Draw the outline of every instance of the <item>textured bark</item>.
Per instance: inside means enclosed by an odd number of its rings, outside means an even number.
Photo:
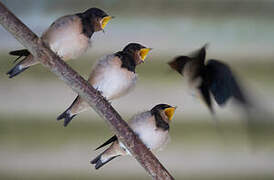
[[[97,91],[75,71],[71,68],[46,46],[35,34],[12,13],[0,2],[0,22],[4,28],[8,31],[24,46],[31,52],[33,56],[39,60],[42,65],[46,67],[55,74],[84,99],[101,117],[105,119],[108,124],[112,129],[119,139],[128,149],[131,153],[145,169],[150,174],[153,179],[162,180],[174,179],[169,173],[152,153],[140,140],[129,127],[117,112],[101,95],[98,91]]]

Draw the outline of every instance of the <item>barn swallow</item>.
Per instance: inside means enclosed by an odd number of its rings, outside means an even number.
[[[90,39],[94,32],[97,32],[103,30],[107,24],[113,17],[108,15],[100,9],[96,8],[90,8],[84,12],[71,15],[67,15],[59,18],[51,24],[51,26],[42,34],[41,38],[46,45],[61,58],[64,60],[74,59],[78,57],[84,53],[90,45]],[[11,51],[9,55],[19,56],[15,61],[16,61],[22,57],[24,57],[21,61],[14,66],[7,74],[11,78],[17,75],[25,70],[31,66],[39,63],[39,61],[33,58],[32,54],[26,49],[21,50]]]
[[[128,93],[132,90],[136,83],[137,79],[137,75],[135,71],[136,66],[143,63],[149,52],[152,48],[147,48],[142,45],[135,43],[130,43],[121,51],[117,52],[113,54],[107,55],[98,60],[97,64],[94,67],[90,75],[88,82],[104,96],[107,100],[111,100],[116,99]],[[83,111],[87,110],[90,106],[78,95],[69,108],[59,116],[58,115],[57,120],[64,119],[64,126],[67,126],[74,116]]]
[[[135,133],[146,146],[151,150],[158,150],[163,148],[167,143],[169,139],[169,133],[170,123],[174,115],[176,107],[171,106],[166,104],[159,104],[155,106],[150,110],[140,113],[136,115],[129,121],[129,125]],[[91,164],[95,164],[95,169],[98,169],[113,159],[119,156],[130,155],[130,153],[123,144],[123,143],[118,140],[117,136],[113,136],[103,144],[95,149],[97,150],[111,143],[113,143],[106,150],[91,161]]]
[[[243,92],[240,86],[231,70],[229,66],[223,63],[218,60],[210,59],[205,65],[206,51],[207,44],[190,56],[179,56],[174,59],[168,63],[170,67],[179,73],[187,79],[188,85],[196,90],[213,115],[214,113],[210,92],[214,98],[218,105],[222,107],[226,104],[229,99],[233,97],[236,101],[245,106],[249,106],[250,104]]]

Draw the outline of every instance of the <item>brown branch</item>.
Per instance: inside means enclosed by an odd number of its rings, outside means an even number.
[[[75,71],[71,68],[54,53],[47,47],[43,43],[35,34],[12,13],[0,2],[0,22],[4,28],[10,32],[18,41],[28,49],[37,60],[39,60],[42,65],[48,68],[84,99],[101,117],[105,119],[108,124],[112,129],[119,139],[128,149],[131,153],[152,177],[154,179],[160,180],[165,179],[165,180],[174,179],[164,167],[152,153],[140,140],[129,127],[125,121],[121,117],[113,107],[89,84]]]

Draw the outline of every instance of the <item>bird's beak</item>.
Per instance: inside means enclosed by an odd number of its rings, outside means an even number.
[[[175,65],[176,67],[175,62],[176,64],[175,60],[171,60],[173,61],[169,61],[167,64],[173,69],[175,69]]]
[[[171,121],[175,113],[175,111],[177,107],[169,107],[171,108],[166,108],[164,111],[169,120],[170,121]]]
[[[113,16],[108,16],[104,17],[101,21],[101,28],[104,29],[106,25],[107,25],[110,20],[114,18]]]
[[[144,61],[147,56],[150,50],[151,52],[152,48],[142,48],[140,51],[140,56],[142,61],[144,62]]]

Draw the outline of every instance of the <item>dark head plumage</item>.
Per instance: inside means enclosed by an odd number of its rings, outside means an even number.
[[[117,56],[121,59],[122,63],[122,66],[120,67],[128,69],[130,71],[135,72],[136,65],[138,64],[138,58],[136,57],[136,53],[142,49],[142,48],[146,48],[140,44],[136,43],[130,43],[124,47],[123,50],[116,53],[114,54]]]
[[[166,104],[159,104],[155,106],[150,110],[151,114],[155,117],[155,122],[157,127],[162,129],[165,130],[169,130],[169,123],[172,118],[174,114],[174,112],[176,108]]]
[[[152,114],[156,112],[159,112],[161,110],[165,110],[167,108],[173,107],[167,104],[159,104],[155,106],[151,109]]]
[[[144,46],[138,43],[129,43],[127,46],[126,45],[122,51],[123,54],[125,54],[131,58],[129,58],[127,59],[134,62],[135,66],[140,64],[143,63],[147,55],[151,49],[152,48],[147,48]]]
[[[199,64],[203,64],[204,65],[206,54],[206,49],[208,46],[208,44],[205,44],[203,47],[196,51],[192,53],[188,56],[179,56],[175,57],[172,61],[168,62],[168,65],[173,69],[182,75],[183,75],[183,70],[185,66],[186,63],[192,61],[192,60],[200,62]]]
[[[175,58],[173,58],[175,59],[169,62],[168,63],[169,66],[176,71],[181,74],[183,74],[182,71],[183,73],[183,69],[186,63],[192,60],[191,59],[191,58],[187,56],[179,56]]]
[[[85,11],[86,12],[75,14],[81,19],[82,23],[83,34],[90,38],[94,32],[100,31],[104,29],[104,27],[112,17],[110,16],[108,16],[108,14],[102,10],[98,8],[91,8]]]
[[[143,48],[146,48],[144,46],[138,43],[130,43],[125,47],[124,47],[123,51],[126,52],[132,53],[140,50]]]
[[[89,9],[82,13],[84,17],[89,18],[103,18],[107,16],[108,16],[108,14],[102,10],[98,8],[89,8]]]

